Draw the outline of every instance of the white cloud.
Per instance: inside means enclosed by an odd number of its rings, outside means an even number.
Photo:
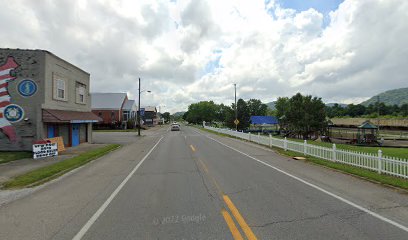
[[[284,9],[275,1],[269,1],[266,6],[263,0],[255,1],[180,0],[173,2],[161,0],[155,1],[110,1],[106,0],[94,1],[75,0],[37,2],[37,1],[10,1],[0,9],[0,26],[3,31],[0,40],[1,47],[43,49],[48,50],[91,73],[92,91],[127,91],[134,97],[137,91],[137,78],[141,76],[144,89],[152,90],[152,94],[143,96],[142,101],[150,105],[165,105],[165,110],[175,111],[185,109],[189,103],[202,100],[212,100],[229,104],[233,101],[233,83],[238,83],[238,96],[245,98],[259,98],[266,102],[281,96],[289,96],[298,91],[323,97],[325,101],[357,102],[384,90],[406,86],[408,71],[408,30],[407,16],[408,2],[401,0],[385,0],[362,1],[346,0],[334,11],[330,12],[328,25],[323,24],[324,15],[314,9],[298,12],[292,9]],[[204,71],[210,62],[212,67]]]

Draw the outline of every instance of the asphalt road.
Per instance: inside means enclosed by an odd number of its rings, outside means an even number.
[[[384,187],[320,167],[282,157],[269,150],[235,140],[220,137],[183,126],[181,132],[170,132],[163,128],[152,135],[140,138],[130,143],[122,149],[92,163],[61,179],[42,188],[31,195],[0,207],[0,239],[215,239],[408,239],[408,197],[406,193]]]

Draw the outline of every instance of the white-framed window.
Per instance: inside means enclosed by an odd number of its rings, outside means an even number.
[[[129,116],[129,111],[124,111],[123,114],[123,121],[126,121],[131,118]]]
[[[86,85],[82,83],[78,82],[76,82],[76,103],[86,104]]]
[[[53,95],[54,99],[58,100],[67,101],[68,96],[67,95],[67,83],[65,79],[57,75],[54,75],[54,87],[53,85],[54,90],[54,94]]]

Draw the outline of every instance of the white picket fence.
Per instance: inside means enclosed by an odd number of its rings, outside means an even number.
[[[355,166],[372,170],[382,174],[386,174],[408,179],[408,159],[404,159],[392,157],[383,156],[382,151],[378,149],[378,154],[374,154],[338,149],[334,143],[331,148],[308,144],[306,140],[302,143],[285,139],[275,138],[269,135],[269,137],[255,134],[240,132],[228,129],[223,129],[206,126],[204,128],[217,132],[253,142],[271,147],[278,147],[283,149],[301,153],[306,156],[308,155],[327,160]]]

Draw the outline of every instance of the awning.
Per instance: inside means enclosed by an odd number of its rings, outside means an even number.
[[[43,109],[42,114],[42,116],[43,122],[50,123],[95,123],[101,121],[102,121],[102,119],[91,112],[68,111],[62,110],[46,109]]]

